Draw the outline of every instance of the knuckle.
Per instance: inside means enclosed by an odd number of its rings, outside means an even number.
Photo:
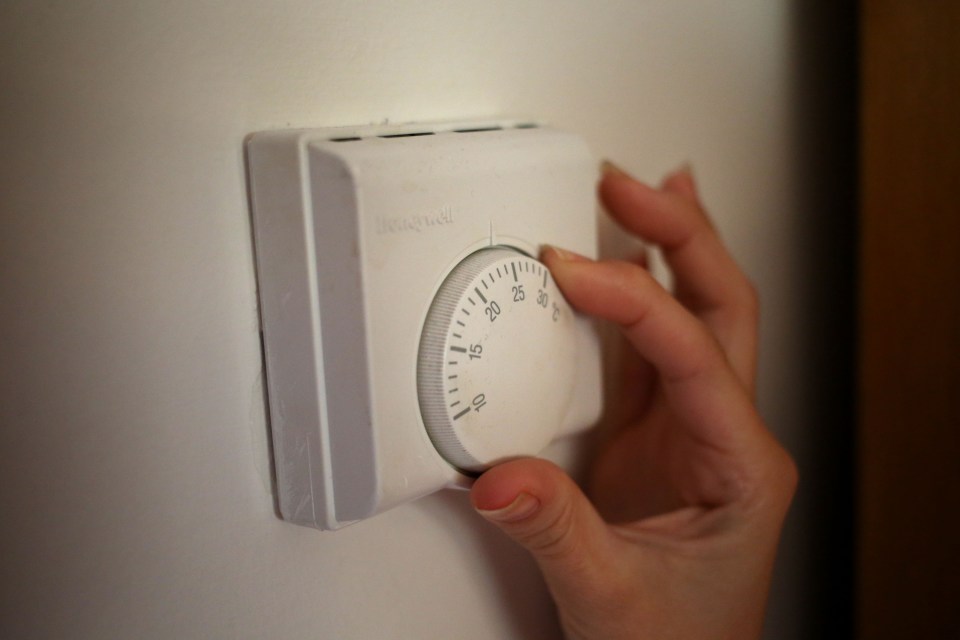
[[[715,232],[705,219],[694,211],[688,211],[687,215],[679,216],[675,220],[671,235],[663,239],[660,246],[669,254],[678,252],[691,245],[709,238]]]
[[[759,310],[760,306],[760,297],[759,290],[755,282],[747,277],[745,286],[746,290],[746,295],[750,305],[753,309]]]
[[[792,456],[786,450],[785,449],[783,452],[783,460],[781,464],[782,469],[781,473],[783,480],[785,493],[789,499],[795,494],[799,484],[800,477],[798,465]]]
[[[787,450],[778,444],[775,451],[768,456],[769,464],[766,475],[769,480],[765,484],[769,496],[773,499],[774,503],[782,505],[785,510],[792,501],[797,489],[799,481],[799,471],[796,462]]]
[[[578,545],[576,540],[572,505],[568,502],[560,507],[556,512],[530,530],[521,532],[517,536],[518,541],[524,546],[537,555],[544,558],[555,559],[567,557],[573,555]]]
[[[759,320],[760,306],[760,298],[759,291],[755,283],[744,275],[743,283],[741,287],[740,304],[744,311],[751,318],[755,320]]]

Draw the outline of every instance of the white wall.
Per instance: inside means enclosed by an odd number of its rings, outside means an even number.
[[[787,0],[543,2],[242,1],[194,2],[5,2],[0,9],[0,164],[2,312],[0,330],[0,498],[3,637],[167,637],[542,638],[555,632],[549,600],[529,559],[471,514],[464,494],[445,492],[332,535],[290,525],[275,518],[271,494],[253,265],[242,152],[243,136],[262,129],[511,114],[531,115],[583,134],[597,152],[652,180],[682,161],[691,160],[722,231],[761,289],[766,305],[760,402],[773,427],[790,443],[801,445],[804,407],[793,362],[804,356],[804,301],[795,294],[803,258],[792,237],[805,220],[795,195],[804,189],[796,158],[794,59]],[[772,611],[772,637],[789,638],[804,614],[797,591],[805,559],[788,548]]]

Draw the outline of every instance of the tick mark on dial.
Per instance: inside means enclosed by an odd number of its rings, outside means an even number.
[[[453,388],[455,389],[450,389],[448,392],[448,394],[450,394],[454,393],[458,391],[458,388]]]
[[[469,316],[471,314],[464,308],[462,308],[461,311],[465,314]]]
[[[451,346],[450,349],[452,351],[462,353],[466,353],[466,348],[455,346]]]
[[[547,284],[547,276],[548,272],[545,270],[544,269],[543,276],[543,288],[546,288]]]
[[[515,282],[517,282],[518,278],[515,263],[511,261],[511,266]]]
[[[459,326],[464,327],[465,327],[465,325],[462,321],[458,320],[456,322]]]
[[[479,289],[478,287],[475,287],[475,292],[479,297],[484,304],[488,303],[487,302],[487,299]]]
[[[462,336],[460,334],[454,333],[453,332],[453,337],[460,339],[462,339]]]
[[[470,412],[470,408],[468,406],[467,408],[456,414],[453,419],[456,420]]]
[[[468,301],[472,304],[470,305],[476,306],[476,302],[471,299],[473,298],[468,297]]]

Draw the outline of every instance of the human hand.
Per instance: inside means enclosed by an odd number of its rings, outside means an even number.
[[[659,190],[645,186],[607,163],[599,189],[601,200],[620,225],[661,248],[675,279],[675,296],[663,289],[641,264],[613,261],[597,262],[550,247],[541,256],[568,300],[579,311],[617,323],[640,357],[625,377],[629,389],[623,401],[632,418],[599,455],[591,473],[590,500],[564,472],[550,462],[534,459],[513,460],[490,469],[476,481],[470,495],[476,509],[534,555],[555,601],[562,626],[569,638],[754,638],[759,637],[780,529],[798,480],[794,463],[765,427],[753,404],[758,303],[752,286],[727,252],[701,206],[691,174],[684,170],[669,175]]]

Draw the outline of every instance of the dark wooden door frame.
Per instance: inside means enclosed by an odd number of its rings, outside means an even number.
[[[859,638],[960,638],[960,445],[960,45],[960,3],[929,0],[864,0],[861,4],[861,183],[858,487],[857,621]]]

